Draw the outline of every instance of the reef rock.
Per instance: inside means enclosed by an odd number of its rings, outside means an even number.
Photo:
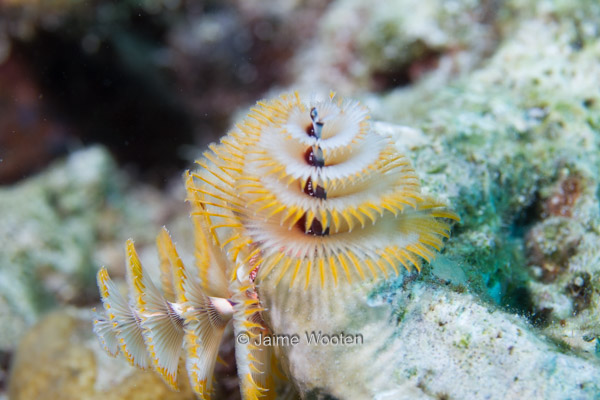
[[[296,76],[296,86],[316,90],[325,87],[345,93],[362,93],[366,91],[381,91],[396,87],[408,86],[434,71],[436,81],[443,82],[472,69],[495,47],[497,33],[494,25],[499,9],[489,2],[480,3],[469,1],[418,0],[375,1],[367,4],[359,0],[338,0],[332,2],[319,22],[316,37],[296,57],[293,64],[293,70]]]
[[[515,14],[500,45],[484,64],[465,77],[433,92],[421,87],[395,91],[372,101],[375,117],[411,126],[429,139],[428,143],[416,145],[411,152],[417,170],[429,172],[424,180],[426,189],[447,194],[463,219],[450,241],[446,256],[466,279],[459,279],[457,274],[446,278],[510,312],[525,315],[546,334],[574,349],[594,354],[599,331],[600,304],[598,300],[600,264],[600,209],[598,195],[600,165],[599,148],[600,117],[598,85],[600,46],[597,27],[600,20],[600,5],[591,1],[576,4],[545,2],[508,2],[503,6]]]
[[[65,160],[56,162],[44,172],[14,185],[0,187],[0,209],[5,210],[0,228],[0,393],[4,386],[5,376],[18,342],[42,314],[54,308],[69,305],[87,306],[91,308],[98,300],[95,273],[102,264],[115,269],[117,276],[124,271],[123,244],[128,236],[135,237],[138,245],[154,259],[154,234],[148,231],[147,226],[159,226],[166,223],[177,231],[176,237],[185,237],[191,228],[187,223],[179,224],[178,216],[187,222],[187,212],[179,194],[175,204],[157,190],[141,185],[127,187],[128,179],[119,171],[109,153],[103,147],[93,147],[71,153]]]
[[[116,168],[108,154],[99,148],[93,148],[75,153],[68,159],[45,172],[20,184],[0,189],[0,208],[5,211],[0,229],[0,319],[0,349],[7,350],[12,348],[23,333],[23,327],[36,321],[38,314],[55,304],[83,301],[94,292],[85,292],[94,280],[93,254],[99,232],[98,226],[108,193],[115,189],[114,177]]]
[[[596,378],[600,372],[599,363],[566,353],[555,344],[536,333],[525,320],[482,303],[476,296],[451,290],[444,284],[436,285],[415,281],[416,273],[381,284],[365,297],[365,288],[354,288],[318,308],[307,299],[301,307],[291,309],[281,297],[269,307],[270,324],[278,332],[299,336],[295,345],[282,347],[287,369],[305,398],[361,399],[365,398],[388,399],[543,399],[592,398],[600,393]]]
[[[16,353],[9,383],[9,397],[14,400],[27,400],[31,399],[46,400],[58,399],[65,400],[90,400],[163,399],[167,400],[186,399],[196,399],[186,379],[180,382],[180,392],[174,392],[153,372],[140,370],[130,366],[123,360],[113,359],[102,350],[92,330],[90,321],[93,317],[91,311],[70,308],[51,313],[34,326],[23,338]]]

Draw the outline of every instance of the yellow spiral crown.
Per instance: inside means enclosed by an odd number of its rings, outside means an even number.
[[[277,283],[287,275],[290,286],[301,279],[307,287],[316,279],[323,285],[331,280],[336,286],[342,279],[348,282],[399,273],[398,266],[421,268],[421,258],[430,261],[443,246],[443,238],[449,235],[449,226],[442,218],[458,219],[445,205],[421,193],[418,177],[407,158],[399,153],[390,138],[371,131],[367,110],[356,101],[339,99],[332,93],[328,98],[303,101],[298,94],[286,95],[268,102],[259,102],[242,122],[197,162],[204,168],[190,177],[188,187],[196,214],[203,215],[216,243],[220,245],[235,266],[229,274],[236,275],[240,266],[254,274],[260,280],[270,274],[278,274]]]

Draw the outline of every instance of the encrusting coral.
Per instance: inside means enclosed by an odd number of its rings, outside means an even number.
[[[184,266],[165,229],[159,235],[157,241],[161,264],[161,291],[143,269],[131,240],[127,244],[129,299],[123,298],[103,268],[98,274],[98,281],[106,315],[99,314],[95,322],[95,330],[109,354],[122,353],[132,365],[156,370],[171,387],[177,388],[177,367],[182,348],[185,352],[187,371],[194,391],[202,398],[209,398],[212,390],[212,375],[225,325],[232,321],[236,337],[236,361],[243,399],[275,398],[278,365],[290,374],[276,347],[265,344],[262,338],[272,334],[270,309],[276,310],[278,296],[290,297],[296,306],[316,296],[324,304],[362,281],[376,282],[393,274],[398,275],[400,268],[421,270],[421,258],[429,262],[441,248],[451,228],[446,219],[458,220],[457,216],[438,201],[421,193],[417,176],[406,157],[398,153],[391,139],[371,130],[366,109],[356,101],[339,99],[332,93],[327,97],[304,98],[294,94],[259,103],[233,130],[199,160],[200,170],[187,175],[186,183],[195,227],[196,261],[194,266]]]

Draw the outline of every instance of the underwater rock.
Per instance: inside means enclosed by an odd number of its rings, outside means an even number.
[[[296,75],[295,84],[311,90],[329,87],[344,93],[358,93],[366,91],[382,91],[409,85],[430,73],[434,76],[434,80],[442,83],[473,68],[493,49],[496,43],[496,35],[494,24],[498,8],[494,2],[451,1],[431,0],[420,1],[408,0],[363,2],[355,0],[337,0],[330,4],[319,23],[317,34],[312,43],[295,57],[293,68]]]
[[[34,322],[40,313],[55,304],[84,302],[95,294],[86,290],[93,282],[95,270],[93,256],[99,232],[97,228],[106,197],[114,188],[115,165],[106,152],[99,147],[72,154],[67,160],[56,164],[46,172],[14,186],[5,186],[0,189],[0,209],[11,211],[4,214],[0,230],[0,312],[1,323],[0,349],[11,349],[22,334],[23,327]]]
[[[140,185],[128,189],[126,177],[117,170],[115,162],[103,147],[93,147],[73,153],[63,161],[56,162],[42,173],[18,184],[0,187],[0,209],[7,210],[0,225],[0,350],[11,351],[28,325],[34,323],[42,312],[63,304],[90,305],[98,300],[95,282],[95,273],[100,266],[105,264],[121,271],[123,267],[123,241],[130,235],[135,236],[140,246],[154,242],[154,236],[148,233],[146,228],[149,224],[160,225],[168,222],[179,227],[177,216],[187,219],[184,203],[171,204],[168,198],[154,189]],[[187,223],[177,231],[185,237]]]
[[[31,399],[46,400],[56,399],[67,400],[90,400],[111,399],[116,400],[139,399],[163,399],[167,400],[186,399],[196,399],[187,382],[183,382],[178,393],[171,391],[156,374],[131,367],[123,360],[112,359],[101,348],[91,329],[92,312],[88,310],[69,308],[51,313],[34,326],[23,338],[15,355],[9,383],[9,397],[14,400],[27,400]]]
[[[298,345],[283,347],[288,369],[301,393],[307,398],[368,399],[467,399],[543,399],[592,398],[600,393],[597,378],[600,368],[596,362],[565,353],[561,348],[536,334],[524,319],[485,305],[471,294],[457,293],[446,287],[415,281],[416,275],[408,274],[403,278],[388,281],[373,290],[365,301],[364,288],[345,293],[319,308],[308,299],[303,308],[295,309],[293,313],[285,306],[270,310],[271,323],[279,332],[294,333],[300,336]],[[342,333],[351,340],[346,344],[331,342],[323,347],[308,342],[313,333],[333,336]],[[266,307],[275,307],[274,302]]]
[[[600,303],[597,294],[600,290],[600,209],[598,195],[600,168],[600,93],[596,90],[600,74],[598,28],[600,6],[597,2],[565,3],[516,1],[503,4],[514,16],[502,29],[502,42],[486,62],[457,81],[433,91],[418,85],[391,92],[384,96],[370,96],[367,101],[376,119],[409,126],[427,138],[428,142],[419,141],[409,152],[417,171],[423,171],[424,191],[446,194],[462,219],[447,246],[444,261],[458,266],[463,277],[445,275],[443,280],[453,283],[455,290],[467,290],[511,312],[522,314],[553,338],[593,354],[599,333]],[[436,277],[437,260],[430,271]]]

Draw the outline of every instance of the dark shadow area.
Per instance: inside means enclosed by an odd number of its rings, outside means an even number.
[[[137,164],[148,176],[164,177],[185,165],[184,161],[177,153],[180,145],[193,142],[191,119],[182,103],[172,92],[173,88],[166,80],[164,75],[148,66],[144,74],[141,65],[133,65],[124,59],[114,42],[101,42],[96,53],[85,53],[77,39],[63,33],[39,31],[34,41],[17,43],[14,51],[27,61],[53,115],[70,126],[83,145],[98,143],[106,145],[116,156],[120,162]],[[145,62],[141,59],[137,59],[140,64]]]

